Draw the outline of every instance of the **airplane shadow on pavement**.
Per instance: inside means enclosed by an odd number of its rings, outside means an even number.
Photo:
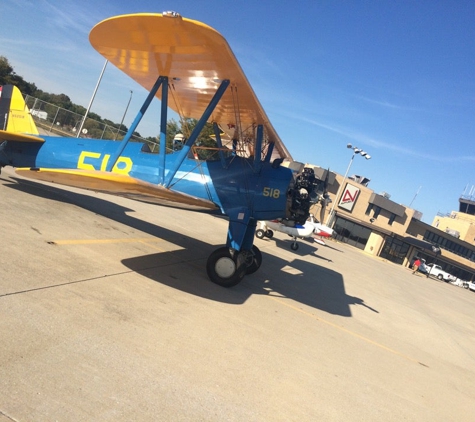
[[[27,180],[11,177],[9,181],[2,178],[2,185],[6,187],[51,200],[69,203],[140,231],[178,245],[182,249],[128,258],[121,261],[124,266],[137,273],[154,281],[182,291],[211,300],[231,304],[242,304],[253,294],[271,295],[287,298],[329,313],[351,317],[350,305],[362,305],[375,312],[377,311],[367,306],[361,298],[353,297],[346,294],[342,274],[307,261],[299,254],[290,262],[273,255],[263,252],[263,264],[257,272],[245,277],[239,285],[229,289],[221,287],[209,281],[206,272],[206,261],[209,255],[217,246],[171,230],[159,225],[159,218],[152,223],[127,215],[131,209],[107,200]],[[305,246],[315,250],[314,246]]]
[[[300,240],[298,241],[299,247],[296,251],[292,251],[292,253],[298,256],[306,256],[310,255],[318,258],[328,262],[333,262],[332,260],[319,254],[318,253],[319,248],[324,248],[328,246],[319,245],[315,243],[304,242]],[[272,239],[263,239],[263,241],[267,241],[274,242],[276,247],[286,250],[291,250],[291,245],[294,241],[290,239],[283,240],[278,238],[274,238]]]

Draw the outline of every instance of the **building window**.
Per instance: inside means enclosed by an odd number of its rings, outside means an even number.
[[[379,215],[381,211],[381,207],[377,206],[374,206],[374,211],[373,216],[374,220],[375,218],[376,220]]]
[[[370,215],[370,213],[373,208],[373,204],[370,203],[370,205],[369,203],[365,213],[366,215]]]
[[[358,248],[364,250],[365,247],[371,233],[371,230],[365,227],[353,222],[344,219],[338,216],[333,227],[336,234],[336,240],[342,241]]]
[[[384,245],[382,250],[380,254],[380,257],[387,259],[392,262],[400,264],[403,264],[405,258],[409,250],[410,246],[409,244],[393,237],[386,237]]]
[[[392,225],[396,218],[396,215],[395,214],[391,214],[391,215],[388,222],[389,225]]]
[[[427,230],[424,236],[424,240],[429,241],[429,242],[437,245],[441,248],[448,251],[460,256],[465,257],[473,256],[473,252],[468,248],[456,242],[443,237],[439,235],[434,233]]]

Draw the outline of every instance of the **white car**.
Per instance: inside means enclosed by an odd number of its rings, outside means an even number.
[[[462,288],[468,289],[469,287],[469,282],[462,280],[458,278],[456,278],[455,281],[450,281],[450,283],[459,287],[464,287]]]
[[[426,264],[426,268],[428,269],[429,276],[435,277],[442,281],[442,280],[446,282],[454,282],[456,279],[456,277],[443,270],[441,266],[433,263],[429,264]]]

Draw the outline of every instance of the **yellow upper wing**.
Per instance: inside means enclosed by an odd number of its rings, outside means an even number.
[[[108,60],[146,89],[150,91],[158,76],[168,76],[171,89],[169,100],[169,106],[182,116],[200,118],[222,80],[229,79],[231,83],[209,120],[218,123],[229,136],[240,139],[247,136],[253,137],[255,125],[264,125],[267,142],[275,143],[274,155],[290,159],[290,155],[271,124],[232,51],[223,36],[212,28],[200,22],[176,16],[143,13],[113,17],[101,22],[94,27],[89,36],[92,46]]]

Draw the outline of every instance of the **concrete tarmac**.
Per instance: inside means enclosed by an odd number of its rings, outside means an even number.
[[[430,421],[473,421],[475,416],[475,293],[414,274],[400,266],[371,257],[351,246],[332,241],[326,247],[302,241],[297,252],[290,251],[290,238],[282,234],[255,242],[263,254],[263,267],[232,289],[221,288],[208,280],[205,268],[208,255],[226,241],[227,221],[220,217],[145,204],[111,196],[22,179],[10,169],[3,169],[0,178],[1,218],[0,295],[0,422],[15,421]]]

